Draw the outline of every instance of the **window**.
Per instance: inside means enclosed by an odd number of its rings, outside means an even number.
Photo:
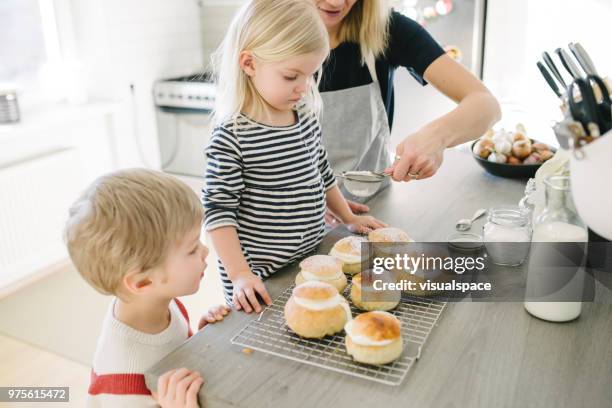
[[[57,79],[55,74],[61,70],[62,56],[57,25],[55,17],[56,7],[55,0],[1,0],[0,8],[0,84],[16,89],[21,96],[26,96],[27,100],[49,99],[44,97],[45,87]]]

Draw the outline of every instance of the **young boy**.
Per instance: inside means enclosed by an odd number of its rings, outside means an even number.
[[[187,311],[177,297],[195,293],[205,272],[208,249],[200,241],[200,232],[203,216],[202,205],[193,191],[183,183],[166,174],[142,169],[132,169],[109,174],[96,180],[71,207],[65,233],[65,238],[70,256],[78,271],[87,282],[101,293],[115,295],[104,320],[94,359],[87,406],[98,407],[177,407],[182,406],[197,407],[197,393],[203,382],[199,373],[184,369],[174,370],[161,376],[158,383],[157,394],[153,395],[145,383],[144,372],[191,336]],[[211,309],[200,321],[199,328],[222,318],[229,311],[226,307],[220,306]]]

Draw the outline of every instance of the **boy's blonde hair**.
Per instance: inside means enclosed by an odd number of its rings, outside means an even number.
[[[178,244],[194,227],[202,225],[203,208],[196,194],[184,183],[173,177],[159,172],[142,169],[132,169],[115,172],[101,177],[94,181],[70,208],[64,236],[70,257],[79,272],[88,283],[101,293],[118,295],[125,274],[134,270],[145,271],[163,264],[170,246]]]
[[[251,104],[250,108],[257,114],[265,106],[265,102],[239,64],[240,53],[244,51],[251,51],[256,60],[264,63],[281,61],[293,57],[316,52],[329,53],[329,41],[326,29],[312,0],[251,0],[241,8],[234,18],[221,45],[212,58],[217,84],[216,105],[214,120],[217,124],[228,119],[235,118],[245,107],[246,102]],[[304,100],[307,107],[318,114],[322,104],[318,89],[318,82],[322,78],[319,70],[316,84],[313,80]]]
[[[390,16],[392,8],[388,0],[358,0],[351,9],[348,15],[344,18],[339,31],[339,42],[352,42],[360,45],[362,60],[362,64],[366,64],[366,58],[372,57],[375,58],[383,55],[388,45],[389,37],[389,28]]]

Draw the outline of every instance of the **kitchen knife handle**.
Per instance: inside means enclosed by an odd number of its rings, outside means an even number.
[[[582,67],[588,75],[598,75],[594,64],[590,56],[582,46],[580,43],[571,43],[569,46],[571,51],[573,52],[576,58]]]
[[[544,78],[551,88],[560,99],[563,95],[558,88],[557,85],[550,74],[546,68],[542,63],[538,61],[537,66],[542,74]]]
[[[563,88],[567,89],[567,85],[553,61],[549,53],[545,51],[542,55],[544,62],[545,62],[549,69],[555,77],[563,87]]]
[[[555,52],[556,52],[565,68],[575,80],[580,79],[582,76],[580,72],[571,59],[569,55],[565,50],[561,48],[557,48]]]

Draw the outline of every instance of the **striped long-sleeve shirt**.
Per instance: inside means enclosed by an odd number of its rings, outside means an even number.
[[[285,127],[273,127],[258,123],[242,115],[223,123],[214,130],[211,140],[206,149],[206,169],[203,202],[206,210],[205,225],[208,231],[224,226],[232,226],[236,228],[243,252],[252,272],[263,278],[314,250],[321,240],[324,232],[324,219],[326,207],[325,192],[337,183],[327,160],[327,154],[321,143],[321,129],[317,118],[313,113],[298,109],[296,113],[298,123]],[[232,285],[220,260],[219,267],[227,302],[232,302]]]

